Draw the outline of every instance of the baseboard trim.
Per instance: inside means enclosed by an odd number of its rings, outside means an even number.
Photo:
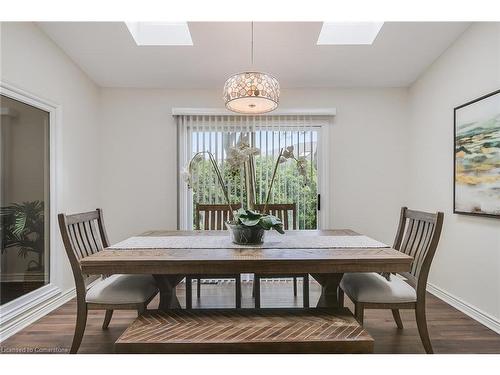
[[[492,330],[499,334],[500,334],[500,320],[497,319],[475,307],[446,291],[428,282],[427,287],[427,291],[470,317],[475,320]]]
[[[75,288],[71,288],[48,299],[30,309],[23,312],[3,323],[0,328],[0,343],[8,338],[36,321],[75,297],[76,293]]]

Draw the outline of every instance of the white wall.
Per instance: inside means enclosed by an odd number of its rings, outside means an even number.
[[[472,307],[495,319],[500,327],[500,220],[487,218],[464,216],[453,214],[453,108],[481,96],[500,88],[500,23],[494,24],[473,24],[413,85],[410,90],[411,127],[410,132],[410,187],[408,196],[410,206],[426,210],[441,210],[445,212],[444,226],[440,244],[431,270],[429,282]]]
[[[300,90],[284,90],[281,96],[281,108],[301,108],[336,107],[338,113],[332,126],[330,145],[331,187],[333,201],[326,202],[326,197],[322,195],[323,208],[331,211],[332,227],[352,228],[392,244],[400,208],[405,202],[407,175],[405,156],[407,145],[407,89],[305,89]],[[113,242],[149,229],[176,229],[177,185],[176,178],[176,126],[171,113],[172,107],[219,107],[223,106],[220,90],[160,90],[138,89],[102,89],[102,137],[104,144],[102,157],[103,187],[101,199],[103,203],[110,238]]]
[[[1,80],[21,89],[60,105],[62,114],[60,147],[57,151],[60,169],[61,188],[58,192],[58,211],[71,213],[95,208],[100,204],[99,183],[101,177],[100,173],[99,110],[99,88],[70,60],[68,56],[47,37],[38,27],[31,23],[10,23],[2,22],[1,27]],[[52,249],[64,263],[58,283],[63,292],[74,286],[71,271],[61,243],[52,244]]]

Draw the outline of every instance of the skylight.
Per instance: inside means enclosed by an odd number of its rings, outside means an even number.
[[[127,27],[138,46],[192,46],[193,44],[187,22],[125,22]]]
[[[383,25],[383,22],[324,22],[316,45],[371,45],[374,41]]]

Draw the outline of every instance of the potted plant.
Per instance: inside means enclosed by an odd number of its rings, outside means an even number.
[[[263,212],[255,211],[256,200],[255,167],[255,156],[260,155],[260,149],[250,146],[247,138],[242,137],[235,147],[230,147],[227,152],[226,166],[230,168],[232,174],[242,172],[246,194],[246,207],[235,211],[232,208],[225,181],[214,155],[208,151],[203,151],[196,153],[182,172],[183,178],[190,189],[196,181],[195,166],[207,156],[215,173],[232,217],[226,224],[230,231],[233,242],[237,244],[244,244],[253,245],[262,243],[265,231],[273,229],[284,235],[283,224],[279,218],[267,213],[267,208],[271,195],[273,185],[279,165],[289,160],[295,160],[299,172],[307,184],[307,160],[301,157],[295,158],[293,151],[293,145],[281,150],[275,163],[272,176],[266,196]]]

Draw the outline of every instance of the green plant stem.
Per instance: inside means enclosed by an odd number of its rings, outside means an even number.
[[[271,193],[272,188],[275,178],[281,157],[284,149],[282,148],[278,156],[274,169],[271,181],[268,190],[265,203],[264,209],[264,213],[266,213]]]
[[[245,183],[247,195],[247,206],[249,210],[254,210],[255,206],[255,171],[254,160],[253,156],[249,156],[249,160],[245,163],[244,167],[244,171]]]
[[[231,205],[227,189],[224,183],[224,181],[220,170],[218,166],[217,162],[214,157],[213,154],[209,153],[214,170],[216,171],[219,183],[220,184],[224,194],[227,203],[233,218],[234,220],[234,212]]]
[[[224,183],[221,172],[214,157],[212,153],[208,151],[201,151],[196,153],[190,161],[188,168],[190,173],[191,173],[192,167],[192,163],[193,161],[198,155],[207,154],[214,170],[216,173],[218,180],[219,183],[221,187],[229,209],[231,213],[233,220],[234,220],[235,215],[231,205],[227,189]]]

